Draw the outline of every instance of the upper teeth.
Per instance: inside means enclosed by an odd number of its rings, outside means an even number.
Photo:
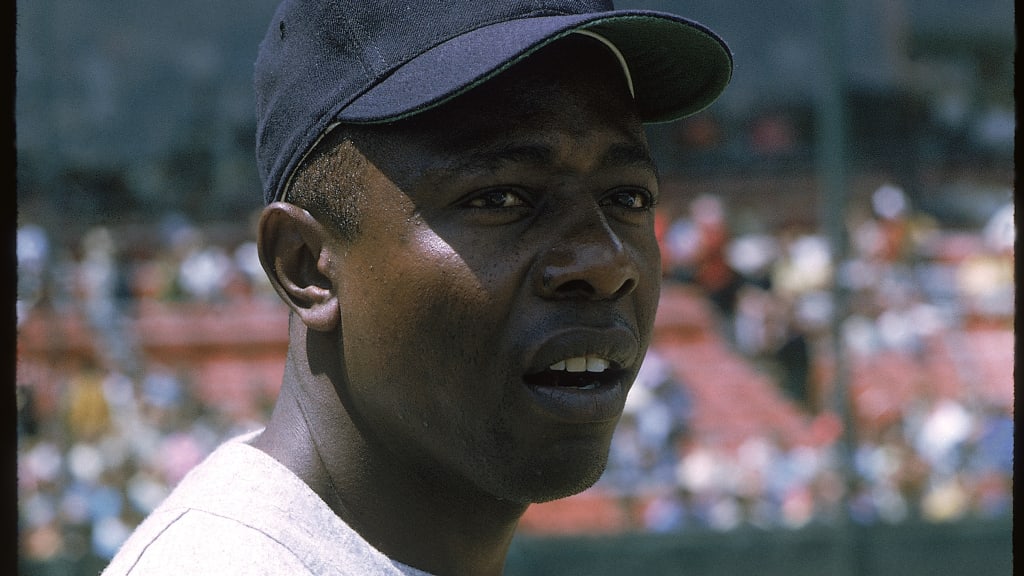
[[[606,359],[594,356],[583,356],[571,358],[557,362],[549,367],[550,370],[573,372],[602,372],[608,369],[610,362]]]

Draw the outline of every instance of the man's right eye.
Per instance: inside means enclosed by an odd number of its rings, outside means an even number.
[[[485,190],[473,196],[466,201],[464,206],[471,208],[488,209],[503,209],[524,207],[528,205],[520,192],[511,188],[497,188]]]

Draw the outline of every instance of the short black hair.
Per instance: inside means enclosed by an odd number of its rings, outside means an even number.
[[[348,126],[338,126],[325,136],[297,170],[286,197],[286,201],[305,209],[318,219],[326,219],[346,241],[354,239],[359,234],[359,200],[365,189],[364,177],[367,161],[354,144]]]

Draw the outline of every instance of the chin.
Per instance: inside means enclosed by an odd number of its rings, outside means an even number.
[[[581,493],[595,484],[600,477],[600,472],[590,477],[582,480],[572,485],[551,486],[546,490],[539,490],[530,498],[529,503],[541,503],[548,502],[565,498]]]
[[[580,493],[594,485],[600,478],[604,471],[607,463],[607,451],[590,458],[582,458],[577,454],[573,458],[536,463],[528,469],[516,475],[509,483],[505,499],[511,500],[524,505],[547,502],[564,498]]]

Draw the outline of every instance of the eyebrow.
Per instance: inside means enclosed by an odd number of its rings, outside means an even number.
[[[616,144],[609,149],[602,158],[602,165],[612,167],[637,167],[649,170],[658,175],[657,167],[652,158],[650,152],[646,147],[639,144]]]
[[[548,165],[555,163],[555,151],[545,144],[509,144],[511,145],[476,151],[451,163],[447,168],[459,171],[495,170],[507,164]],[[649,170],[657,176],[658,171],[646,147],[639,144],[622,143],[612,145],[599,160],[598,165],[603,168],[639,168]]]

